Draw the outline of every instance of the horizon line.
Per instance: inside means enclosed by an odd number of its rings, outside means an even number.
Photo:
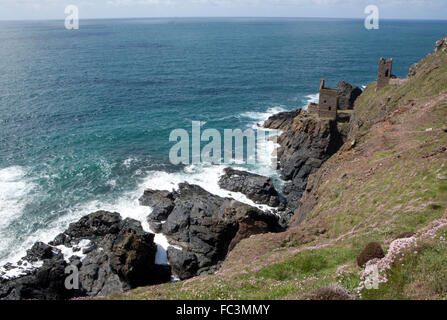
[[[311,16],[306,17],[294,16],[155,16],[151,17],[147,16],[145,17],[102,17],[80,18],[80,20],[118,20],[157,19],[316,19],[339,20],[364,20],[364,17],[333,17]],[[434,21],[432,22],[438,21],[447,22],[447,19],[433,18],[381,18],[381,21]],[[39,21],[64,21],[64,18],[57,18],[41,19],[0,19],[0,22],[16,22]]]

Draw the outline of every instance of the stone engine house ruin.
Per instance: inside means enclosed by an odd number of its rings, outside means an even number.
[[[393,61],[392,59],[386,60],[386,59],[382,57],[379,61],[378,68],[377,89],[377,90],[381,89],[389,84],[392,77],[392,67]]]
[[[313,103],[308,104],[308,112],[317,114],[320,118],[329,118],[335,120],[337,119],[337,114],[339,97],[338,90],[336,89],[325,88],[325,81],[324,78],[321,82],[319,93],[319,104]]]
[[[352,87],[348,82],[340,81],[337,88],[325,88],[325,78],[321,82],[319,93],[319,103],[309,103],[307,111],[310,113],[315,114],[322,118],[342,121],[347,119],[346,114],[353,109],[355,100],[361,95],[362,91],[359,87]],[[408,77],[404,79],[398,78],[392,74],[393,59],[386,60],[384,57],[381,57],[378,64],[377,91],[389,85],[399,85],[407,81]]]
[[[323,79],[320,86],[319,99],[318,116],[322,118],[328,118],[335,119],[337,118],[338,100],[338,89],[333,89],[325,88],[325,80]]]

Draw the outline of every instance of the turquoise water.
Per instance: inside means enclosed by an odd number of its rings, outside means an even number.
[[[30,22],[0,22],[0,260],[5,261],[21,255],[36,240],[48,240],[81,216],[99,208],[117,211],[144,221],[148,209],[139,207],[137,201],[144,187],[169,188],[184,180],[200,184],[211,191],[225,195],[215,184],[221,167],[177,167],[169,164],[169,133],[176,128],[190,129],[192,120],[207,122],[203,128],[229,129],[250,127],[274,112],[299,108],[315,97],[321,79],[326,77],[328,86],[335,86],[341,79],[360,86],[375,80],[379,56],[394,57],[394,74],[405,77],[410,65],[433,50],[435,41],[445,36],[447,22],[382,21],[380,31],[366,31],[361,20],[287,19],[149,19],[145,20],[81,20],[80,31],[66,31],[62,21]],[[262,173],[275,174],[260,163],[254,170]]]

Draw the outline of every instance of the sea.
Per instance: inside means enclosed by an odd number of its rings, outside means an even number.
[[[82,216],[101,209],[118,212],[124,217],[130,217],[141,221],[145,230],[150,231],[146,218],[152,209],[138,205],[138,199],[146,188],[172,190],[182,182],[194,183],[213,193],[251,203],[245,196],[222,190],[217,183],[225,165],[196,164],[174,165],[168,157],[174,143],[168,139],[172,131],[180,128],[190,132],[192,121],[200,121],[202,129],[252,129],[275,113],[303,108],[311,101],[318,101],[317,94],[321,79],[326,79],[327,87],[336,87],[340,79],[362,88],[376,79],[378,61],[381,56],[394,58],[393,74],[404,78],[411,65],[432,51],[436,40],[443,38],[447,30],[447,21],[381,20],[379,31],[365,29],[363,20],[279,18],[154,18],[150,19],[81,20],[79,30],[65,30],[64,21],[0,21],[0,265],[18,260],[35,241],[48,242]],[[234,163],[233,166],[272,177],[280,188],[279,174],[269,163],[267,154],[255,164]],[[167,239],[158,233],[155,238],[159,248],[157,255],[157,263],[166,263]]]

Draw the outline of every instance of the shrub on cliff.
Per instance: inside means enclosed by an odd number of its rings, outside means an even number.
[[[357,257],[357,262],[358,266],[363,267],[369,261],[373,259],[380,259],[384,257],[385,255],[383,250],[380,244],[376,242],[372,242],[366,245],[366,246],[360,253]]]

